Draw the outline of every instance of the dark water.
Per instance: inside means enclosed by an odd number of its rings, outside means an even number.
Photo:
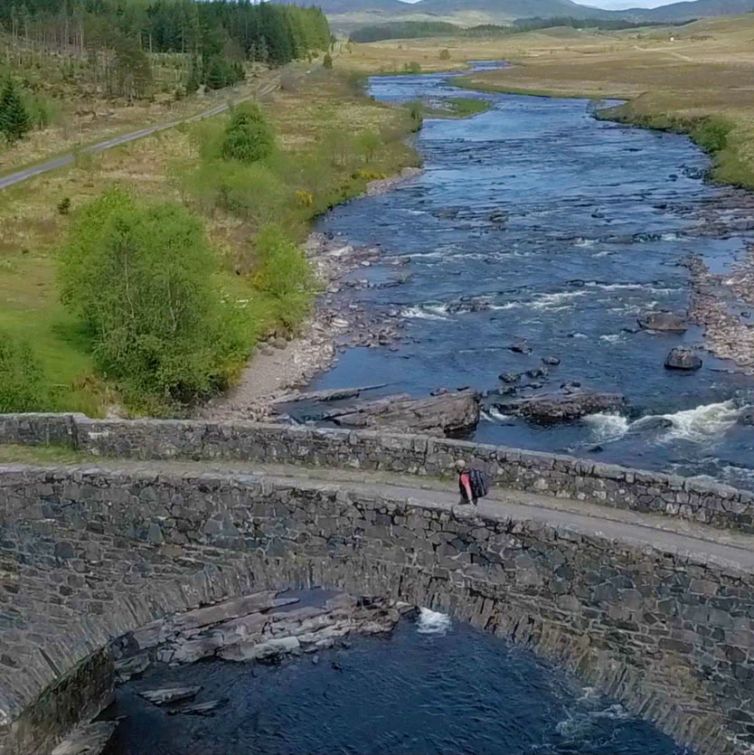
[[[620,706],[593,695],[564,674],[546,666],[527,653],[465,626],[448,626],[444,617],[436,614],[416,623],[404,622],[390,638],[358,638],[350,648],[319,653],[315,666],[310,656],[274,667],[214,662],[162,671],[120,689],[117,703],[107,715],[126,715],[108,755],[219,755],[305,753],[464,753],[507,755],[681,755],[686,752],[648,724],[631,717]],[[138,697],[136,691],[171,684],[203,684],[198,700],[226,697],[229,702],[212,718],[169,714]]]
[[[729,216],[747,217],[752,197],[704,182],[709,159],[686,138],[595,120],[587,101],[491,95],[492,110],[467,120],[428,120],[417,140],[427,168],[423,175],[385,195],[357,200],[326,215],[320,227],[356,244],[379,245],[386,264],[359,271],[357,277],[379,282],[410,273],[408,283],[394,287],[372,287],[357,294],[361,303],[377,311],[399,310],[406,326],[398,348],[350,349],[315,385],[319,389],[388,382],[387,392],[423,394],[440,387],[472,386],[483,391],[499,388],[498,374],[540,367],[542,357],[555,356],[563,361],[549,373],[542,390],[558,389],[563,382],[578,381],[586,388],[624,393],[630,407],[620,415],[599,415],[571,424],[543,428],[500,413],[490,400],[476,436],[477,440],[595,457],[624,464],[712,476],[739,485],[752,485],[753,430],[735,424],[741,407],[751,400],[752,381],[733,371],[733,365],[704,354],[704,369],[691,375],[663,370],[665,355],[674,345],[701,343],[701,333],[694,329],[683,336],[637,332],[636,316],[653,309],[683,310],[688,307],[689,275],[681,261],[691,253],[701,254],[713,270],[725,270],[754,238],[723,228]],[[444,75],[376,77],[371,84],[373,94],[382,100],[440,99],[460,93]],[[534,350],[528,357],[506,349],[517,338],[526,338]],[[395,268],[398,257],[408,264]]]

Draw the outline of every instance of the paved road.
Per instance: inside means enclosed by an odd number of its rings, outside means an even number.
[[[96,154],[175,127],[183,123],[194,122],[218,115],[227,110],[229,105],[226,101],[198,114],[147,127],[128,133],[113,137],[85,147],[80,150],[82,154]],[[72,165],[75,160],[74,151],[4,176],[0,176],[0,190],[14,186],[39,175]],[[264,83],[252,96],[259,98],[271,93],[279,84],[279,74],[271,80]]]

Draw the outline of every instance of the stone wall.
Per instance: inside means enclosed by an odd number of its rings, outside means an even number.
[[[47,585],[63,617],[83,611],[86,619],[64,623],[39,614],[22,615],[28,600],[17,584],[16,653],[25,654],[26,675],[0,665],[0,700],[12,698],[26,720],[32,720],[46,678],[51,685],[98,650],[95,639],[129,632],[171,611],[183,610],[237,589],[323,586],[389,597],[450,612],[455,617],[525,645],[576,670],[582,677],[683,741],[693,742],[701,754],[754,753],[754,574],[709,560],[627,537],[625,541],[596,534],[592,527],[556,527],[529,517],[517,519],[492,506],[483,516],[470,508],[453,509],[433,493],[407,500],[364,486],[349,487],[220,473],[122,472],[82,468],[73,470],[8,467],[1,473],[0,522],[6,530],[4,564],[11,559],[17,538],[6,533],[39,525],[47,535],[38,558],[25,551],[21,563],[38,591]],[[278,429],[226,430],[243,438],[271,435],[262,447],[270,449],[274,438],[287,455],[295,448]],[[112,584],[120,562],[149,549],[147,574],[128,568],[129,580]],[[193,431],[216,449],[241,448],[238,442],[216,438],[203,426],[187,425],[180,438]],[[188,581],[179,569],[209,559],[228,566]],[[56,590],[61,579],[46,576],[46,569],[69,570],[81,579],[73,593]],[[120,551],[91,553],[95,535]],[[403,463],[417,465],[421,446]],[[174,566],[160,570],[160,559],[170,557]],[[176,436],[170,423],[157,426]],[[333,442],[324,434],[327,455]],[[5,632],[0,641],[8,654]],[[89,432],[83,443],[96,441]]]
[[[684,518],[718,527],[754,533],[754,493],[715,483],[656,472],[642,471],[564,456],[429,437],[247,423],[225,424],[188,421],[157,421],[91,420],[81,415],[0,415],[0,443],[63,443],[96,455],[148,459],[176,458],[226,460],[356,468],[435,476],[450,474],[455,459],[463,458],[486,468],[498,486],[646,512],[654,512]]]

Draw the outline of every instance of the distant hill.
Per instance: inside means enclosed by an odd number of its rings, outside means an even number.
[[[523,18],[623,19],[638,22],[679,22],[702,18],[742,14],[754,11],[754,0],[699,0],[680,2],[652,9],[637,8],[619,11],[609,11],[568,0],[421,0],[415,3],[409,3],[398,0],[317,0],[317,4],[323,9],[336,29],[351,30],[357,26],[405,19],[449,22],[464,26],[483,23],[508,24]],[[302,0],[288,0],[298,4]]]
[[[630,17],[637,20],[668,21],[683,21],[692,19],[733,15],[740,15],[754,11],[754,0],[698,0],[675,3],[652,9],[633,9],[614,12],[618,16]]]

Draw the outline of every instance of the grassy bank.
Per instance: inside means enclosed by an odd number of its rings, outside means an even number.
[[[417,160],[403,138],[416,126],[406,110],[386,107],[371,101],[352,77],[317,67],[310,72],[302,66],[286,70],[281,77],[281,89],[263,103],[263,109],[276,134],[277,148],[270,160],[247,167],[212,165],[208,147],[226,125],[227,117],[180,127],[94,157],[81,157],[72,169],[43,176],[0,194],[0,329],[32,345],[55,396],[55,408],[81,411],[96,416],[121,399],[112,385],[96,375],[88,341],[78,322],[60,304],[57,279],[58,253],[73,219],[82,206],[113,186],[124,187],[146,202],[170,201],[182,204],[201,219],[218,260],[217,285],[247,315],[249,351],[259,339],[272,333],[285,334],[296,328],[282,300],[259,288],[255,279],[259,266],[255,237],[267,222],[276,221],[296,240],[304,238],[312,218],[332,205],[362,192],[369,180],[389,175]]]

